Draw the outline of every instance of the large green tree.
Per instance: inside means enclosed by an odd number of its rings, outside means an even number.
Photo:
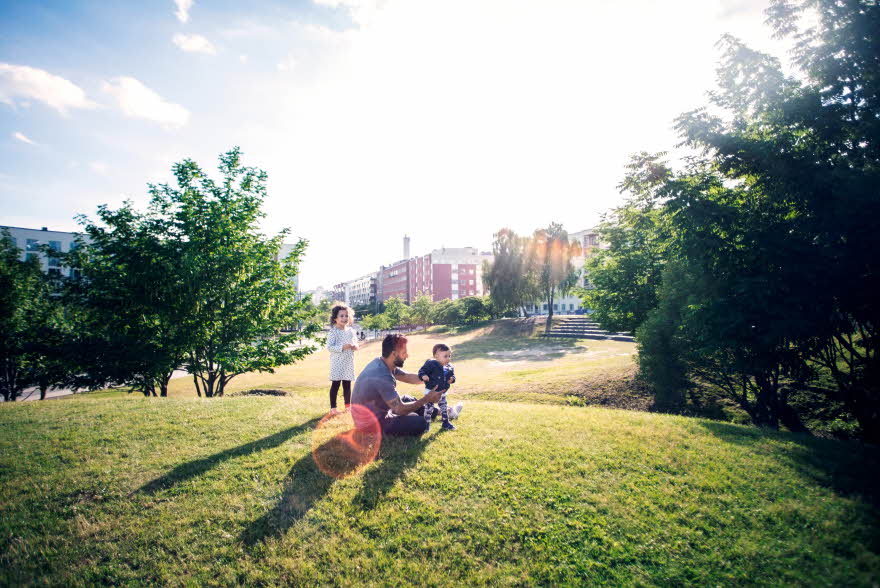
[[[880,13],[875,3],[860,1],[805,0],[800,2],[776,0],[767,13],[777,35],[794,37],[796,76],[786,76],[777,58],[752,50],[733,37],[724,36],[718,86],[710,98],[713,107],[684,114],[676,122],[684,143],[700,153],[678,172],[665,168],[658,157],[646,158],[627,176],[628,188],[658,211],[649,217],[661,230],[633,236],[636,270],[627,275],[644,278],[645,292],[656,294],[657,310],[650,310],[650,297],[635,305],[641,312],[640,345],[656,366],[663,352],[690,377],[713,383],[740,404],[758,424],[774,426],[791,418],[786,385],[804,381],[823,368],[838,382],[834,393],[857,419],[867,440],[880,441],[880,366],[877,331],[880,311],[873,299],[880,288],[880,267],[872,249],[880,226],[880,87]],[[812,9],[819,20],[809,29],[798,28],[798,15]],[[677,268],[658,281],[656,272],[671,262]]]
[[[272,371],[278,366],[293,363],[316,349],[308,341],[319,330],[313,305],[298,298],[294,280],[306,243],[300,240],[286,258],[278,257],[286,232],[266,238],[258,228],[267,177],[264,171],[242,165],[238,148],[220,156],[220,181],[215,181],[190,159],[173,166],[178,185],[150,185],[150,208],[141,214],[129,202],[117,211],[99,208],[100,224],[84,221],[91,242],[78,250],[71,260],[84,276],[76,295],[88,311],[90,331],[96,334],[93,370],[104,378],[133,384],[147,394],[159,389],[164,396],[173,369],[184,366],[193,378],[197,393],[209,397],[223,395],[230,379],[249,371]]]

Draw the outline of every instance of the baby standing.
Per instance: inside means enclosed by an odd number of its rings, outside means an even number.
[[[354,314],[349,306],[337,304],[331,309],[331,326],[327,339],[327,347],[330,353],[330,375],[331,385],[329,395],[330,400],[331,414],[337,414],[337,396],[341,384],[343,390],[345,409],[348,410],[351,400],[351,383],[354,379],[354,352],[359,349],[357,336],[353,328]]]

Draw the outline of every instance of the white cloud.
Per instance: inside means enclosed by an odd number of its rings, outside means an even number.
[[[107,175],[109,170],[109,166],[105,162],[101,161],[93,161],[89,163],[90,169],[96,173],[100,175]]]
[[[162,97],[135,78],[127,77],[121,77],[112,82],[105,82],[103,86],[104,91],[115,97],[121,109],[126,116],[151,120],[159,123],[168,128],[182,127],[189,121],[189,113],[183,106],[166,101]]]
[[[0,63],[0,101],[11,106],[18,104],[26,107],[29,100],[36,100],[46,104],[64,115],[68,115],[68,110],[74,108],[89,109],[99,107],[96,103],[90,100],[82,89],[66,79],[43,70],[26,66]]]
[[[174,35],[173,41],[176,46],[185,51],[212,55],[216,55],[216,48],[210,41],[203,36],[196,34],[187,35],[179,33]]]
[[[294,56],[290,55],[284,59],[276,65],[276,69],[280,72],[287,72],[292,71],[296,68],[298,63],[297,59]]]
[[[175,4],[177,8],[175,15],[180,21],[184,23],[188,22],[189,18],[189,11],[193,4],[193,0],[175,0]]]
[[[240,63],[245,64],[247,64],[248,60],[248,56],[243,54],[244,55],[240,55],[239,58]]]
[[[19,131],[12,133],[13,138],[25,143],[32,145],[36,145],[36,143],[32,140]]]

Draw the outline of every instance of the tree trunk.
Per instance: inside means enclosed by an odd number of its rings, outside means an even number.
[[[525,305],[523,303],[521,306],[521,309],[523,313],[524,318],[529,318],[529,315]]]
[[[551,290],[548,294],[548,315],[545,327],[545,334],[549,334],[551,328],[553,313],[553,306],[554,292]]]
[[[41,383],[39,387],[40,391],[40,400],[45,400],[46,396],[46,392],[49,386],[44,383]]]

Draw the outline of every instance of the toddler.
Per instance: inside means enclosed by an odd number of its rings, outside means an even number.
[[[417,374],[425,384],[425,395],[435,388],[444,392],[438,404],[442,420],[441,430],[456,430],[455,426],[451,424],[450,419],[457,418],[463,407],[462,403],[458,403],[455,408],[449,410],[445,393],[456,380],[453,367],[450,363],[451,357],[451,349],[443,343],[433,346],[433,358],[426,361]],[[431,403],[424,405],[424,417],[430,424],[436,408]]]
[[[347,305],[337,304],[331,310],[331,327],[327,337],[327,347],[330,352],[330,375],[331,385],[329,394],[331,414],[337,414],[337,399],[340,383],[343,389],[345,408],[348,409],[351,401],[351,383],[354,379],[354,352],[359,349],[357,336],[351,325],[354,320],[354,313]]]

